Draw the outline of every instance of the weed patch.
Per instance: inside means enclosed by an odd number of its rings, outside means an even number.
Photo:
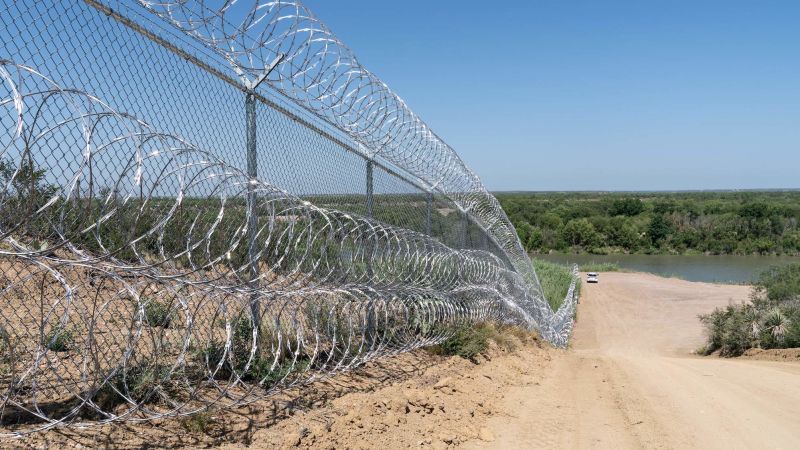
[[[512,326],[499,326],[489,323],[480,323],[475,325],[459,327],[452,336],[436,346],[428,347],[427,351],[434,354],[448,356],[458,356],[476,362],[479,355],[486,353],[492,343],[506,351],[515,351],[519,345],[528,343],[536,340],[534,333]]]
[[[49,350],[55,352],[65,352],[70,350],[74,346],[75,336],[75,332],[72,330],[67,328],[60,324],[56,324],[51,326],[49,331],[45,335],[43,339],[42,345]]]

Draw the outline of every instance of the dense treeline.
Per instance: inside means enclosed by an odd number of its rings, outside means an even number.
[[[623,253],[785,254],[800,255],[800,191],[763,192],[746,191],[740,192],[631,193],[500,193],[496,195],[515,227],[524,246],[529,252],[543,253],[553,250],[562,252]]]
[[[82,190],[79,183],[67,201],[62,198],[59,186],[50,182],[47,169],[38,167],[28,156],[18,163],[0,156],[0,230],[26,236],[35,249],[44,251],[66,240],[79,248],[100,254],[111,254],[122,261],[157,260],[159,254],[179,255],[170,262],[182,266],[192,263],[201,267],[212,262],[203,260],[204,256],[225,257],[225,262],[239,268],[248,261],[247,233],[241,226],[248,222],[245,196],[229,194],[223,199],[218,192],[207,197],[183,195],[178,206],[175,197],[151,195],[129,196],[105,186]],[[262,256],[269,263],[291,264],[292,259],[281,256],[287,251],[310,266],[319,258],[351,258],[364,250],[349,227],[353,225],[344,215],[335,219],[347,225],[328,227],[323,213],[317,214],[291,199],[285,201],[259,194],[256,198],[257,224],[264,228],[259,238],[267,245]],[[493,252],[502,258],[503,253],[478,226],[457,210],[448,198],[437,195],[430,199],[422,193],[374,193],[370,217],[389,225],[424,233],[429,229],[431,235],[452,248],[482,248]],[[303,199],[328,210],[368,216],[366,194],[306,195]],[[315,239],[321,233],[328,233],[331,240]],[[303,255],[306,250],[316,257]],[[199,240],[207,243],[197,248]],[[278,246],[292,246],[278,250]]]

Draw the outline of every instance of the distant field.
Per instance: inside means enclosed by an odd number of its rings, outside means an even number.
[[[800,191],[746,191],[740,192],[616,193],[495,193],[515,227],[525,248],[530,252],[539,253],[551,251],[604,254],[617,253],[728,254],[800,255]]]

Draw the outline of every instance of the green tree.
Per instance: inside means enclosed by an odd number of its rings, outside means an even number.
[[[50,185],[45,182],[46,169],[41,169],[35,166],[30,158],[25,157],[23,160],[18,171],[15,165],[4,159],[0,159],[0,181],[2,185],[1,189],[5,189],[8,184],[17,198],[24,199],[27,205],[33,207],[39,207],[38,202],[43,200],[47,200],[57,191],[57,187]],[[2,194],[9,195],[11,192],[0,192]]]
[[[611,216],[625,216],[632,217],[641,214],[645,209],[645,205],[639,198],[627,197],[628,198],[615,199],[612,204],[609,212]]]
[[[526,248],[528,251],[537,250],[541,248],[544,242],[544,238],[541,228],[533,227],[530,232],[527,242]]]
[[[520,241],[524,245],[526,241],[527,241],[529,237],[530,231],[533,227],[529,222],[521,221],[513,224],[515,228]]]
[[[38,233],[46,233],[50,229],[49,218],[45,216],[49,211],[34,218],[34,212],[46,204],[58,190],[56,186],[48,184],[45,179],[47,171],[36,166],[29,155],[23,155],[18,167],[13,162],[0,158],[0,208],[4,212],[0,218],[0,222],[7,226],[14,226],[26,221],[26,233],[39,237],[44,237]]]
[[[527,222],[521,222],[516,225],[516,229],[521,243],[526,251],[531,251],[539,249],[542,245],[543,241],[543,237],[541,229],[533,226]]]
[[[590,247],[595,245],[598,239],[598,235],[596,230],[589,220],[585,219],[573,219],[566,224],[562,232],[562,237],[567,244],[573,246],[580,246],[585,248]]]
[[[635,250],[639,247],[640,233],[627,217],[619,216],[612,219],[604,230],[608,244],[612,246],[621,247],[629,251]]]
[[[563,220],[557,215],[551,212],[547,212],[538,217],[535,223],[537,226],[543,229],[560,230],[563,226]]]
[[[754,203],[749,203],[742,206],[739,212],[739,215],[744,218],[751,219],[759,219],[767,217],[769,215],[770,211],[769,205],[763,202],[752,202]]]
[[[647,233],[650,240],[653,245],[660,245],[667,237],[671,231],[671,225],[663,214],[655,214],[652,218]]]
[[[654,214],[658,215],[662,215],[667,214],[672,212],[675,208],[672,202],[668,200],[660,200],[654,204],[653,209]]]

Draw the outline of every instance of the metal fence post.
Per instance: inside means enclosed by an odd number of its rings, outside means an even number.
[[[261,332],[260,300],[256,291],[259,272],[258,263],[256,256],[256,237],[258,222],[256,207],[257,203],[257,196],[253,182],[258,176],[257,166],[256,123],[256,100],[254,94],[247,92],[245,100],[246,122],[246,160],[248,180],[246,205],[248,219],[247,223],[248,237],[249,281],[249,288],[253,290],[250,300],[250,305],[254,328],[258,337]]]
[[[248,286],[251,290],[250,306],[256,340],[260,339],[261,331],[261,311],[259,295],[257,291],[259,271],[256,242],[258,225],[257,200],[257,194],[255,188],[255,182],[258,176],[257,159],[256,96],[256,89],[278,65],[284,58],[285,54],[278,54],[275,58],[259,77],[248,83],[245,100],[246,126],[246,161],[248,180],[246,205],[247,215],[249,274]]]
[[[468,244],[469,219],[466,211],[461,211],[461,219],[462,227],[460,239],[461,241],[461,248],[466,248]]]
[[[426,191],[425,197],[426,201],[425,231],[427,236],[432,237],[432,222],[433,200],[433,193],[430,191]],[[430,256],[434,249],[432,242],[426,240],[425,245],[427,258],[425,260],[425,273],[430,274],[433,266],[433,262]]]
[[[432,236],[432,216],[433,200],[433,196],[432,192],[426,192],[426,211],[425,228],[425,232],[428,236]]]
[[[374,212],[373,164],[372,160],[367,160],[366,165],[366,217],[372,218]],[[371,347],[376,339],[376,320],[373,301],[371,295],[367,303],[366,320],[367,320],[366,327],[367,341]],[[372,261],[374,249],[371,240],[373,236],[367,235],[365,243],[365,260],[367,277],[371,279],[374,275]]]
[[[367,160],[366,165],[366,215],[369,219],[373,217],[373,204],[374,200],[373,195],[373,163],[371,160]]]

